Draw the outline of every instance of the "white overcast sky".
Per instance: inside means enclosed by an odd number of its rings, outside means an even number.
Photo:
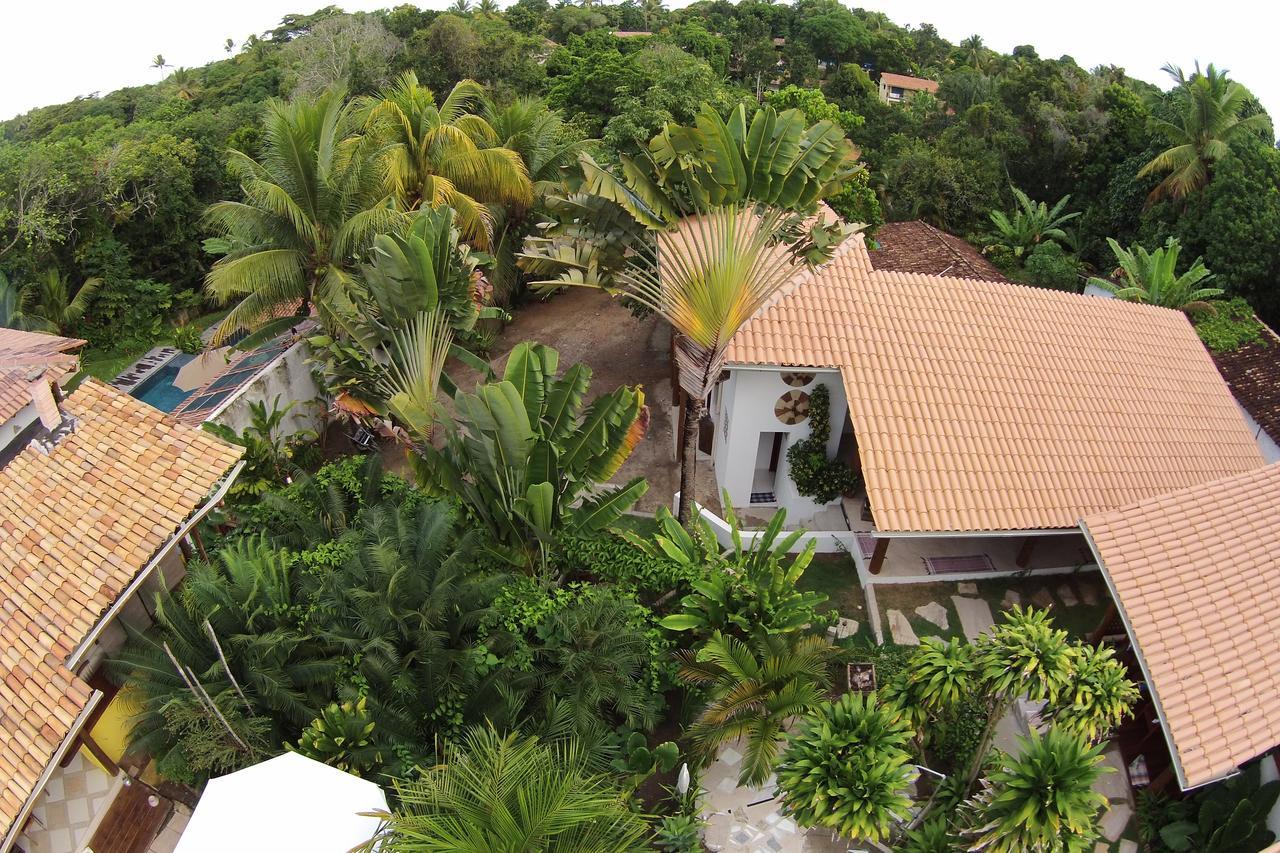
[[[1170,61],[1189,67],[1197,60],[1229,68],[1235,78],[1248,85],[1274,116],[1280,119],[1280,76],[1277,72],[1276,36],[1280,7],[1274,0],[1218,0],[1214,2],[1102,0],[995,2],[943,0],[866,0],[854,4],[883,11],[899,24],[931,23],[952,42],[978,32],[990,47],[1006,52],[1017,44],[1031,43],[1046,58],[1070,54],[1086,69],[1102,63],[1120,65],[1132,76],[1167,86],[1159,67]],[[222,46],[228,36],[240,42],[247,34],[271,29],[286,12],[311,12],[326,0],[0,0],[0,119],[35,107],[157,80],[162,74],[148,66],[157,53],[173,66],[196,66],[225,55]],[[394,6],[398,0],[337,0],[348,12]],[[435,0],[430,6],[443,7],[448,0]]]

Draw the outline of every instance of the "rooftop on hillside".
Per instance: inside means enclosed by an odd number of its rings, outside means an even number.
[[[1273,441],[1280,443],[1280,335],[1264,326],[1262,342],[1245,344],[1232,351],[1212,353],[1212,358],[1236,399],[1260,427]]]
[[[50,381],[58,381],[75,370],[79,357],[73,353],[87,341],[40,333],[0,327],[0,423],[10,418],[30,403],[29,383],[42,375]]]
[[[66,667],[69,657],[91,634],[102,617],[230,471],[243,452],[196,427],[184,425],[124,393],[91,379],[67,398],[62,409],[75,428],[49,449],[29,446],[0,470],[0,650],[0,781],[0,826],[7,832],[38,784],[38,779],[91,704],[92,690]]]
[[[1280,468],[1278,464],[1151,498],[1110,512],[1088,517],[1083,524],[1132,640],[1164,726],[1181,788],[1197,787],[1233,773],[1241,765],[1280,744],[1280,637],[1273,624],[1280,598]]]
[[[989,281],[874,270],[861,240],[854,238],[816,273],[802,272],[788,292],[750,321],[731,343],[729,363],[840,368],[867,490],[878,529],[887,532],[1017,531],[1074,528],[1081,517],[1196,484],[1257,469],[1264,461],[1229,391],[1185,315],[1168,309]]]
[[[878,246],[869,252],[871,263],[876,270],[944,275],[1004,282],[1008,280],[981,252],[961,238],[947,233],[921,220],[887,223],[876,230],[874,239]]]

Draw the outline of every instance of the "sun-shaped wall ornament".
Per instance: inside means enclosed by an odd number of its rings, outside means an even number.
[[[792,387],[801,388],[810,384],[815,379],[815,374],[802,372],[785,372],[781,374],[782,381],[787,385]]]
[[[782,395],[775,404],[775,414],[779,421],[788,425],[795,425],[803,422],[808,418],[810,405],[810,398],[808,394],[800,391],[789,391]]]

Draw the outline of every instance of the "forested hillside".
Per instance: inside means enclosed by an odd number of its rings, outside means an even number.
[[[1172,80],[1168,93],[1128,77],[1120,67],[1082,68],[1069,57],[1043,58],[1029,45],[1005,55],[986,49],[979,34],[952,45],[929,26],[902,28],[880,13],[847,9],[832,0],[703,2],[672,11],[655,2],[551,7],[547,0],[522,0],[507,8],[461,0],[444,13],[402,6],[382,13],[347,15],[335,7],[288,17],[273,29],[227,45],[227,57],[197,69],[171,69],[157,56],[156,83],[39,109],[0,124],[0,269],[7,275],[6,298],[33,315],[56,314],[85,279],[102,279],[82,318],[67,323],[99,350],[136,348],[164,336],[170,322],[215,308],[201,287],[213,259],[203,241],[213,234],[203,216],[211,202],[240,199],[243,176],[228,168],[228,148],[257,159],[263,152],[263,107],[269,99],[313,96],[338,86],[351,99],[382,92],[407,70],[441,99],[461,80],[476,80],[487,89],[490,122],[519,98],[540,97],[565,120],[545,126],[544,152],[588,150],[603,164],[638,149],[668,121],[691,123],[704,101],[724,114],[737,102],[802,108],[809,120],[835,120],[859,148],[868,174],[833,203],[847,217],[871,222],[922,218],[984,246],[1011,275],[1044,286],[1077,287],[1090,272],[1108,273],[1117,263],[1105,240],[1155,247],[1179,237],[1186,261],[1201,255],[1217,287],[1246,298],[1268,320],[1280,319],[1280,153],[1273,147],[1274,129],[1255,98],[1213,69]],[[1061,239],[1041,240],[1036,232],[1018,247],[992,237],[991,211],[1016,209],[1015,188],[1050,206],[1067,195]],[[883,71],[939,80],[938,95],[921,94],[898,106],[881,103],[875,82]],[[572,172],[555,159],[537,181],[553,184]],[[520,149],[518,143],[493,136],[477,144]],[[61,291],[48,282],[51,268],[61,272]],[[1168,150],[1165,162],[1144,169]]]

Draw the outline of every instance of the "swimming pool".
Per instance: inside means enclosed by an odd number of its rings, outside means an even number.
[[[164,364],[130,391],[130,395],[164,412],[172,412],[191,395],[191,391],[185,391],[175,386],[173,382],[181,368],[195,357],[187,354],[178,354]]]

